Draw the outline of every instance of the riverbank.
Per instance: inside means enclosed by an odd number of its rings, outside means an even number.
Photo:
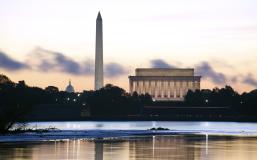
[[[250,136],[257,137],[257,123],[235,122],[216,122],[202,121],[198,122],[196,121],[192,122],[182,121],[71,121],[59,122],[53,121],[51,122],[30,122],[26,124],[26,128],[25,132],[13,132],[4,135],[0,135],[0,142],[19,141],[33,141],[52,140],[75,139],[85,139],[108,138],[113,138],[131,136],[162,135],[169,135],[186,134],[193,135],[198,134],[221,135]]]
[[[65,140],[83,139],[86,140],[93,140],[106,139],[104,138],[110,139],[114,139],[124,137],[133,137],[144,136],[165,135],[204,135],[209,134],[207,135],[226,136],[238,136],[257,137],[257,130],[256,132],[250,131],[234,131],[230,132],[205,130],[206,131],[202,131],[182,130],[184,131],[174,130],[157,131],[149,130],[91,130],[87,131],[83,130],[67,130],[65,131],[52,131],[39,133],[37,132],[26,132],[22,133],[10,134],[0,135],[0,142],[19,142],[42,141]]]

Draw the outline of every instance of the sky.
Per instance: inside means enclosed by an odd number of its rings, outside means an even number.
[[[29,86],[38,86],[44,88],[50,85],[58,86],[60,90],[64,90],[70,78],[76,91],[88,90],[93,89],[94,79],[95,22],[99,10],[103,19],[104,70],[105,84],[111,83],[128,90],[128,75],[134,75],[135,68],[164,67],[195,68],[195,73],[202,76],[201,88],[207,88],[222,87],[229,84],[239,92],[249,91],[257,88],[257,1],[253,0],[154,0],[47,0],[0,0],[0,73],[4,74],[14,81],[25,80]]]

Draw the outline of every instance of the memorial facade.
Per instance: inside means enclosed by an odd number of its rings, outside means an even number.
[[[139,94],[145,94],[147,93],[151,95],[154,100],[164,100],[179,101],[183,101],[186,94],[187,94],[188,90],[192,90],[193,91],[199,89],[200,89],[200,81],[201,77],[199,76],[195,76],[194,73],[194,69],[190,68],[183,69],[179,68],[139,68],[135,70],[135,76],[129,76],[129,87],[130,93],[136,92]]]

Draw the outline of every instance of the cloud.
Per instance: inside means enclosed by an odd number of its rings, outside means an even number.
[[[77,61],[59,52],[50,51],[42,48],[35,48],[28,56],[27,62],[20,62],[10,57],[4,52],[0,51],[0,68],[6,69],[12,71],[16,71],[25,69],[41,71],[42,72],[59,72],[66,73],[74,75],[85,75],[94,76],[94,60],[90,59],[87,59],[83,61]],[[239,82],[253,86],[257,88],[257,81],[252,74],[245,75],[234,75],[229,77],[224,74],[220,72],[215,71],[211,64],[222,64],[222,62],[208,62],[204,61],[199,63],[195,65],[195,69],[196,75],[200,75],[205,79],[209,79],[216,84],[224,84],[227,82],[235,83]],[[127,68],[120,64],[115,62],[111,62],[104,65],[104,72],[105,76],[109,78],[113,78],[128,74],[129,72]],[[175,64],[177,65],[172,65],[161,59],[155,59],[150,61],[151,68],[175,68],[182,65]],[[232,69],[232,66],[228,67]]]
[[[88,59],[82,62],[83,65],[82,66],[81,72],[87,75],[93,75],[94,74],[94,70],[95,66],[94,65],[94,61],[92,59]]]
[[[57,64],[61,69],[61,71],[73,74],[83,74],[85,73],[81,72],[81,67],[79,63],[67,57],[60,53],[54,53],[56,54],[55,57],[55,61]]]
[[[75,75],[94,75],[94,62],[92,59],[88,59],[84,61],[80,62],[76,61],[69,57],[68,57],[61,53],[52,51],[50,51],[39,47],[32,51],[32,52],[28,61],[30,61],[36,69],[37,70],[45,72],[60,72],[67,73]],[[125,67],[117,63],[111,62],[104,65],[105,72],[103,73],[108,77],[117,77],[125,74],[129,72],[125,69]]]
[[[234,69],[234,66],[223,60],[218,59],[214,59],[209,62],[208,63],[218,67],[232,69]]]
[[[196,65],[196,73],[197,75],[201,75],[204,78],[210,78],[214,83],[219,84],[225,84],[226,82],[226,77],[223,73],[217,72],[214,70],[208,62],[202,62]]]
[[[38,47],[31,52],[28,60],[33,67],[37,70],[45,72],[60,72],[67,73],[75,75],[91,75],[93,72],[93,65],[92,60],[86,60],[85,63],[78,62],[67,56],[61,53],[57,52],[51,51],[41,48]]]
[[[214,83],[219,84],[224,84],[226,81],[226,76],[222,73],[216,72],[211,66],[208,62],[199,62],[201,63],[197,64],[195,70],[196,70],[196,74],[202,76],[204,78],[210,78]],[[176,66],[171,65],[165,61],[161,59],[153,59],[155,60],[151,60],[150,63],[152,68],[176,68]],[[236,80],[234,77],[233,80]]]
[[[29,68],[29,66],[21,62],[17,61],[13,59],[3,52],[0,51],[0,67],[5,69],[13,71],[25,69]]]
[[[8,70],[12,71],[26,69],[34,70],[42,72],[59,72],[66,73],[74,75],[88,75],[93,76],[94,74],[94,60],[91,59],[87,59],[83,61],[77,61],[59,52],[50,51],[43,48],[37,47],[29,54],[27,58],[26,63],[16,61],[4,53],[0,51],[0,68],[8,69]],[[123,65],[113,62],[111,62],[104,65],[104,73],[106,77],[110,78],[117,77],[123,75],[128,74],[128,70]]]
[[[208,62],[201,62],[198,64],[194,66],[196,66],[195,68],[196,74],[202,76],[203,78],[207,78],[211,79],[214,83],[219,84],[225,84],[227,79],[227,78],[223,73],[217,72],[214,70]],[[155,60],[151,60],[150,63],[152,68],[175,68],[178,66],[172,65],[171,65],[165,61],[161,59],[153,59]],[[232,81],[237,81],[237,78],[235,77],[233,77]]]
[[[124,69],[126,68],[121,65],[117,63],[108,63],[110,64],[106,64],[105,67],[105,75],[110,78],[115,77],[122,75],[128,74],[128,70]]]
[[[169,64],[163,60],[161,59],[153,59],[155,60],[151,60],[150,63],[152,68],[175,68],[175,66]]]
[[[257,81],[253,76],[253,75],[249,73],[248,75],[243,78],[243,83],[256,87],[257,87]]]

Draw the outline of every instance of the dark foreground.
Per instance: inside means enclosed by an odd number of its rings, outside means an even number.
[[[241,160],[252,160],[257,158],[257,137],[222,136],[200,135],[155,135],[151,136],[129,137],[126,138],[86,140],[78,139],[51,141],[23,142],[0,143],[0,160],[17,160],[23,159],[30,160],[34,159],[41,160],[52,160],[50,159],[59,160],[73,159],[82,160],[135,160],[170,160],[174,159],[179,160],[198,160],[202,159],[215,160],[225,159],[228,160],[232,159]]]

